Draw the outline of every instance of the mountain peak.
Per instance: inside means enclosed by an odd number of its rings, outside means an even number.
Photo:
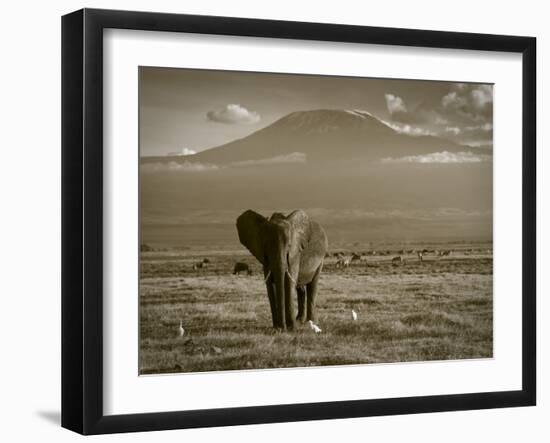
[[[291,113],[285,116],[280,119],[314,118],[335,118],[349,116],[356,117],[362,119],[369,118],[367,117],[376,118],[369,112],[364,110],[358,109],[315,109],[311,110],[296,111]]]
[[[282,129],[310,133],[326,133],[340,130],[359,129],[387,133],[394,131],[377,118],[367,111],[356,109],[351,110],[341,109],[316,109],[318,110],[297,111],[291,113],[275,122],[269,127],[278,130]]]

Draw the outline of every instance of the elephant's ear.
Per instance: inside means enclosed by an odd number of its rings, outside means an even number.
[[[262,232],[263,228],[267,222],[266,218],[259,214],[251,210],[247,210],[238,217],[236,222],[240,242],[249,250],[260,263],[264,264],[264,250],[262,236]]]
[[[300,210],[296,210],[288,215],[287,219],[290,223],[296,236],[295,238],[297,243],[296,245],[301,252],[307,249],[309,244],[311,232],[311,224],[310,220],[308,216],[304,211]]]

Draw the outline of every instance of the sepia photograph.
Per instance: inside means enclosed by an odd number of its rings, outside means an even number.
[[[480,359],[493,358],[493,85],[483,83],[250,72],[140,66],[139,71],[139,213],[140,249],[139,276],[139,375]]]

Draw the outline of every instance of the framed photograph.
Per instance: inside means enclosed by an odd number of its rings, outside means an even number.
[[[535,38],[233,18],[83,9],[62,17],[62,426],[83,434],[94,434],[536,405],[536,397],[536,237]]]

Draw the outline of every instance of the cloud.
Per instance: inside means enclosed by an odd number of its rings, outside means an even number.
[[[486,147],[492,146],[493,94],[493,86],[488,84],[460,83],[454,83],[449,85],[448,91],[441,95],[438,102],[433,104],[433,118],[425,125],[442,137],[466,146],[482,145]]]
[[[386,105],[392,121],[411,125],[414,124],[421,124],[432,123],[436,116],[433,109],[427,109],[421,104],[417,105],[413,110],[409,108],[401,97],[391,94],[385,94]]]
[[[454,92],[450,92],[442,98],[441,103],[444,108],[459,108],[463,107],[467,105],[467,100],[463,97],[457,92],[453,91]]]
[[[167,156],[188,156],[196,154],[196,151],[193,150],[188,148],[182,148],[181,151],[173,152],[168,153]]]
[[[455,126],[448,126],[440,128],[435,128],[440,136],[466,146],[476,146],[491,147],[493,142],[492,138],[493,134],[492,135],[493,125],[489,122],[484,122],[486,123],[469,125],[465,124],[459,124]]]
[[[173,162],[163,163],[162,162],[156,163],[146,163],[141,165],[141,171],[146,173],[151,172],[199,172],[210,171],[219,169],[219,165],[186,161],[182,163],[171,161]]]
[[[445,128],[449,137],[462,144],[470,146],[482,146],[488,147],[492,146],[492,135],[493,125],[487,122],[480,125],[472,125],[464,126],[461,128],[456,128],[460,131],[454,131],[454,128]]]
[[[493,89],[492,85],[482,84],[471,84],[459,83],[453,85],[448,93],[441,98],[441,111],[447,119],[454,121],[458,118],[464,121],[486,122],[492,117],[493,97]]]
[[[229,124],[253,124],[257,123],[261,120],[261,116],[257,113],[249,110],[239,104],[227,104],[224,108],[217,110],[207,112],[207,119],[214,122]]]
[[[470,92],[474,106],[479,109],[483,109],[487,103],[492,103],[493,99],[492,90],[492,85],[480,85],[475,89]]]
[[[486,84],[462,83],[449,83],[446,91],[438,97],[427,98],[414,106],[406,103],[402,97],[389,93],[384,94],[388,111],[390,115],[389,122],[383,122],[388,126],[400,133],[414,136],[433,135],[449,139],[461,144],[467,145],[471,141],[483,141],[488,144],[492,140],[493,86]]]
[[[441,152],[437,152],[424,155],[408,156],[397,158],[385,158],[380,161],[383,163],[421,163],[425,164],[429,163],[431,164],[435,163],[444,164],[471,163],[478,163],[490,160],[492,156],[486,155],[477,155],[470,152],[463,152],[453,153],[446,151]]]
[[[401,134],[405,134],[413,136],[425,136],[430,135],[434,136],[436,133],[425,128],[417,126],[413,126],[409,124],[400,123],[381,120],[385,125],[393,129],[397,132]]]
[[[402,98],[398,96],[396,96],[392,94],[385,94],[385,97],[387,108],[390,114],[394,114],[398,112],[407,112],[407,108]]]
[[[307,159],[306,153],[294,152],[289,154],[267,158],[232,162],[227,165],[220,165],[209,163],[204,163],[189,161],[186,160],[181,163],[174,161],[166,162],[146,163],[141,165],[141,172],[147,173],[162,172],[171,172],[196,173],[219,170],[234,167],[240,167],[266,165],[281,164],[292,164],[305,163]]]
[[[307,161],[307,157],[305,153],[298,152],[294,152],[290,154],[261,159],[255,160],[250,160],[234,162],[229,165],[234,166],[244,166],[267,165],[271,164],[292,163],[304,163]]]
[[[451,133],[455,135],[459,135],[462,131],[459,127],[446,127],[445,130],[446,132]]]
[[[467,142],[467,145],[473,147],[489,149],[492,149],[493,145],[492,140],[489,141],[483,140],[479,141],[471,141]]]
[[[488,132],[492,131],[493,127],[494,126],[490,123],[483,123],[485,124],[474,126],[470,126],[464,127],[465,131],[472,132]]]

